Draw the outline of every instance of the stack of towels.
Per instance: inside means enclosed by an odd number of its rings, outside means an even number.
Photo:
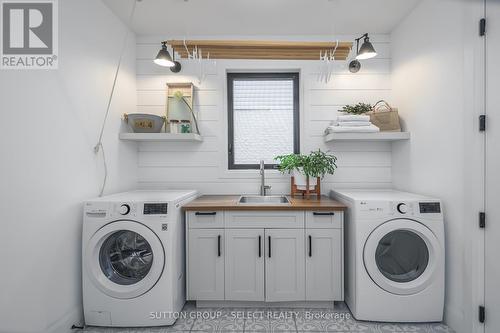
[[[332,121],[325,131],[325,134],[336,133],[374,133],[380,131],[378,127],[374,125],[370,122],[370,116],[366,115],[352,115],[346,114],[344,115],[339,115],[336,121]]]

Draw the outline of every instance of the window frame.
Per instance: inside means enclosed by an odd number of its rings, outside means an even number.
[[[300,120],[299,87],[299,72],[269,72],[247,73],[239,73],[227,73],[227,87],[228,109],[228,144],[227,148],[228,164],[228,170],[251,170],[260,168],[260,164],[235,164],[233,151],[234,147],[234,123],[233,82],[236,80],[253,80],[257,79],[268,80],[276,80],[291,79],[293,82],[293,138],[293,153],[297,154],[300,153]],[[265,169],[277,169],[278,164],[265,164]]]

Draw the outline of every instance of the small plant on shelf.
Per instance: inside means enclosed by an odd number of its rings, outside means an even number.
[[[343,107],[340,111],[345,113],[358,115],[366,113],[372,110],[372,106],[369,104],[363,103],[359,103],[354,105],[347,105]]]
[[[309,155],[297,154],[280,155],[274,158],[279,162],[278,170],[285,174],[292,174],[292,196],[297,189],[300,192],[309,194],[309,191],[315,190],[318,195],[320,194],[319,180],[323,178],[328,174],[334,174],[337,164],[336,166],[337,157],[332,154],[324,152],[319,149],[316,151],[312,151]]]

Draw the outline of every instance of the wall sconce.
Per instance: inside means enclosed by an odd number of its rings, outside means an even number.
[[[158,54],[154,60],[154,63],[161,66],[165,67],[169,67],[172,72],[176,73],[180,72],[181,68],[181,64],[170,56],[170,54],[167,48],[166,42],[162,42],[162,46]],[[174,55],[175,57],[175,52]]]
[[[368,33],[366,33],[355,40],[356,42],[356,59],[349,63],[349,71],[352,73],[356,73],[360,70],[361,66],[360,60],[369,59],[375,57],[377,53],[369,39]],[[359,41],[364,38],[363,44],[359,48]]]

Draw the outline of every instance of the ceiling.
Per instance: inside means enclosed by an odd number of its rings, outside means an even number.
[[[138,34],[162,35],[166,37],[179,36],[220,36],[241,35],[245,36],[310,35],[335,35],[359,33],[389,33],[416,5],[421,0],[142,0],[137,2],[132,25],[129,24],[132,5],[134,0],[102,0],[115,14]]]

